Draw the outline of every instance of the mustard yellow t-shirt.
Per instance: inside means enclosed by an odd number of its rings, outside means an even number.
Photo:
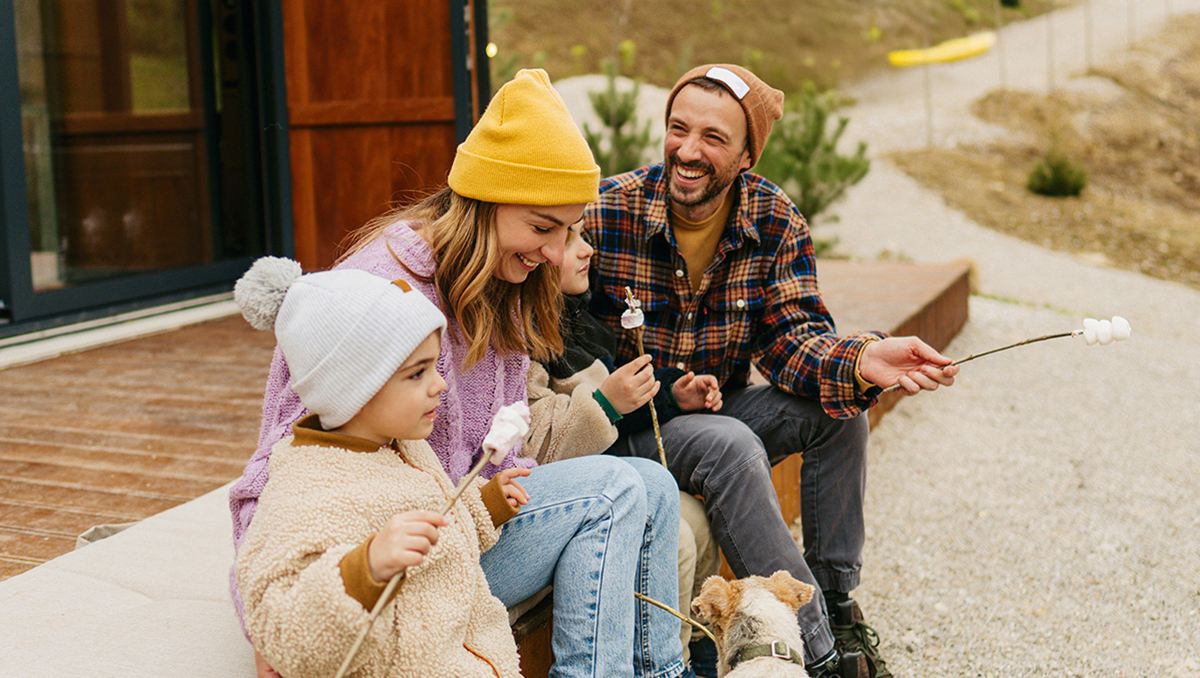
[[[728,191],[721,205],[710,217],[700,222],[691,222],[672,212],[670,216],[670,221],[679,249],[687,264],[692,293],[699,291],[704,272],[715,255],[729,217],[733,200],[733,191]]]

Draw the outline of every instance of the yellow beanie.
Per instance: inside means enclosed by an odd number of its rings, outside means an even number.
[[[458,148],[448,178],[449,187],[460,195],[485,202],[542,205],[558,205],[591,202],[597,200],[600,171],[586,142],[543,69],[520,70],[513,79],[501,87],[467,138]]]

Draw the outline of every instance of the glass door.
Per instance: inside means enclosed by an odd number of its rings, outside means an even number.
[[[254,45],[246,29],[255,15],[249,4],[232,0],[14,0],[29,273],[24,276],[24,260],[10,267],[14,319],[45,316],[232,280],[250,258],[266,252],[266,239],[259,182],[263,180],[255,128]],[[8,223],[10,233],[21,224]]]

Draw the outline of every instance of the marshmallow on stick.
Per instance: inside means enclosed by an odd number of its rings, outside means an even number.
[[[529,409],[526,403],[519,401],[500,408],[494,416],[488,432],[485,436],[482,446],[485,453],[466,476],[461,479],[454,492],[440,510],[441,516],[447,514],[465,490],[478,476],[488,463],[499,466],[507,455],[528,432],[531,418]],[[407,575],[403,569],[390,579],[383,593],[370,612],[364,627],[344,659],[335,678],[343,678],[366,637],[385,605],[392,597],[396,589]]]
[[[973,354],[949,364],[955,366],[978,358],[1021,346],[1057,338],[1082,336],[1088,346],[1098,344],[1104,345],[1117,341],[1123,341],[1129,338],[1131,334],[1131,325],[1126,319],[1120,316],[1115,316],[1110,320],[1099,320],[1092,318],[1085,318],[1083,322],[1083,328],[1068,332],[1052,334],[1029,339],[977,354]],[[882,391],[886,393],[898,389],[900,384],[895,384]]]
[[[630,287],[626,286],[625,290],[627,295],[626,301],[628,308],[621,316],[622,327],[632,332],[636,341],[639,355],[645,354],[642,336],[644,321],[644,315],[641,309],[641,302],[635,298]],[[665,451],[662,441],[656,409],[652,398],[648,403],[656,442],[661,462],[665,468],[669,468],[666,458]]]

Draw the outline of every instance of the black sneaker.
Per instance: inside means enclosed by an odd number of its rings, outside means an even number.
[[[878,650],[880,640],[877,632],[870,626],[866,624],[860,607],[852,598],[837,604],[830,624],[835,640],[835,648],[846,657],[851,653],[860,654],[867,668],[861,675],[865,678],[892,678],[893,674],[888,669]]]
[[[717,678],[717,662],[718,658],[716,646],[706,635],[689,643],[690,665],[695,674],[699,678]]]
[[[841,655],[836,649],[831,651],[829,655],[820,661],[805,667],[811,678],[868,678],[868,668],[866,660],[861,652],[849,652]]]

